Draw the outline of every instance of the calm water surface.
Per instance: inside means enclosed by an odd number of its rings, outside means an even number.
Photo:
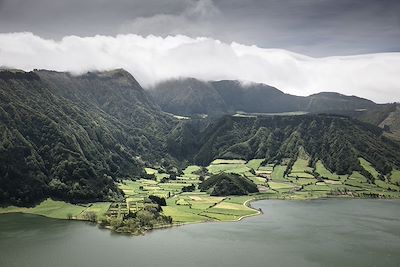
[[[86,223],[54,220],[36,216],[20,214],[4,215],[0,216],[0,266],[31,266],[45,267],[50,266],[116,266],[294,266],[400,266],[400,200],[347,200],[331,199],[312,201],[258,201],[253,206],[262,208],[265,213],[261,216],[253,217],[237,223],[210,223],[191,225],[156,231],[144,236],[134,237],[116,235]]]

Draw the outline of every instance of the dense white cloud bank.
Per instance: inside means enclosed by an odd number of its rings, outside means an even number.
[[[77,74],[92,70],[107,70],[117,68],[123,68],[130,72],[143,86],[150,86],[162,80],[180,77],[193,77],[205,80],[236,79],[246,81],[265,83],[276,87],[287,93],[305,95],[323,91],[332,91],[350,95],[356,95],[368,98],[378,102],[389,102],[400,101],[400,53],[386,53],[336,57],[314,58],[278,49],[266,49],[234,43],[229,44],[208,38],[192,38],[180,35],[163,38],[154,36],[143,37],[131,34],[112,36],[101,36],[87,37],[67,36],[58,41],[41,38],[31,33],[0,33],[0,66],[29,70],[36,68],[71,72]]]

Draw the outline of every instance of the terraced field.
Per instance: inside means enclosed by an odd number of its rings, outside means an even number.
[[[237,220],[244,216],[254,215],[259,212],[244,205],[245,202],[253,197],[247,195],[246,198],[238,198],[243,202],[235,203],[225,202],[239,197],[212,197],[205,193],[198,190],[197,186],[200,182],[200,176],[195,173],[202,168],[198,166],[192,165],[183,170],[183,174],[175,180],[163,183],[156,181],[141,179],[137,181],[130,181],[126,180],[119,184],[119,188],[124,192],[129,209],[133,212],[142,207],[145,199],[150,195],[155,195],[167,198],[167,206],[163,207],[164,214],[172,217],[174,222],[179,223],[190,223],[210,221],[232,221]],[[247,167],[245,161],[239,160],[216,160],[207,168],[210,173],[230,172],[242,174],[246,173],[250,174],[251,168]],[[182,192],[182,188],[192,184],[196,186],[195,192]],[[162,175],[163,173],[154,169],[146,169],[148,174],[155,174]],[[260,179],[259,183],[265,183],[265,178],[258,177],[254,177]],[[251,164],[260,165],[256,163],[264,160],[257,160]]]

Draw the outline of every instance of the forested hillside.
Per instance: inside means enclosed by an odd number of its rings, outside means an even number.
[[[200,130],[189,123],[184,123],[176,128],[170,138],[168,144],[176,157],[189,158],[198,164],[206,165],[216,158],[237,159],[243,159],[248,160],[256,158],[265,158],[267,163],[279,163],[284,160],[289,160],[293,163],[302,147],[310,157],[310,166],[321,160],[333,172],[340,174],[349,174],[353,171],[361,169],[358,158],[361,157],[371,162],[376,169],[383,174],[389,173],[394,165],[400,167],[400,144],[385,137],[381,128],[345,117],[322,115],[306,115],[304,116],[282,116],[238,117],[226,116],[209,125],[205,130]]]
[[[65,73],[38,71],[26,73],[17,71],[0,71],[0,202],[16,204],[33,203],[49,196],[74,202],[113,198],[119,194],[114,182],[117,179],[142,175],[144,162],[158,162],[169,157],[165,153],[164,137],[169,131],[171,119],[162,114],[148,98],[143,90],[131,75],[121,70],[112,72],[92,73],[81,76],[75,76]]]

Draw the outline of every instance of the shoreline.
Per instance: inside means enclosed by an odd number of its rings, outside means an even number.
[[[171,224],[155,226],[155,227],[151,229],[147,229],[139,234],[119,232],[114,230],[111,226],[100,226],[100,221],[93,222],[91,221],[76,218],[72,219],[62,218],[57,218],[35,213],[20,211],[0,212],[0,216],[2,215],[15,214],[26,214],[55,220],[59,221],[82,222],[88,223],[101,229],[105,229],[110,231],[110,233],[131,236],[136,236],[145,235],[154,231],[159,230],[176,227],[188,225],[200,224],[207,223],[220,223],[239,222],[247,218],[252,217],[258,216],[264,214],[263,210],[254,208],[251,204],[254,202],[266,200],[296,201],[305,201],[322,200],[341,199],[345,199],[350,200],[357,199],[384,200],[396,200],[400,201],[400,198],[379,198],[357,197],[346,195],[339,195],[337,196],[327,196],[318,198],[300,199],[280,198],[258,197],[254,197],[246,200],[242,205],[247,207],[251,209],[257,213],[255,213],[241,216],[237,219],[233,220],[215,220],[187,222],[174,222]]]

